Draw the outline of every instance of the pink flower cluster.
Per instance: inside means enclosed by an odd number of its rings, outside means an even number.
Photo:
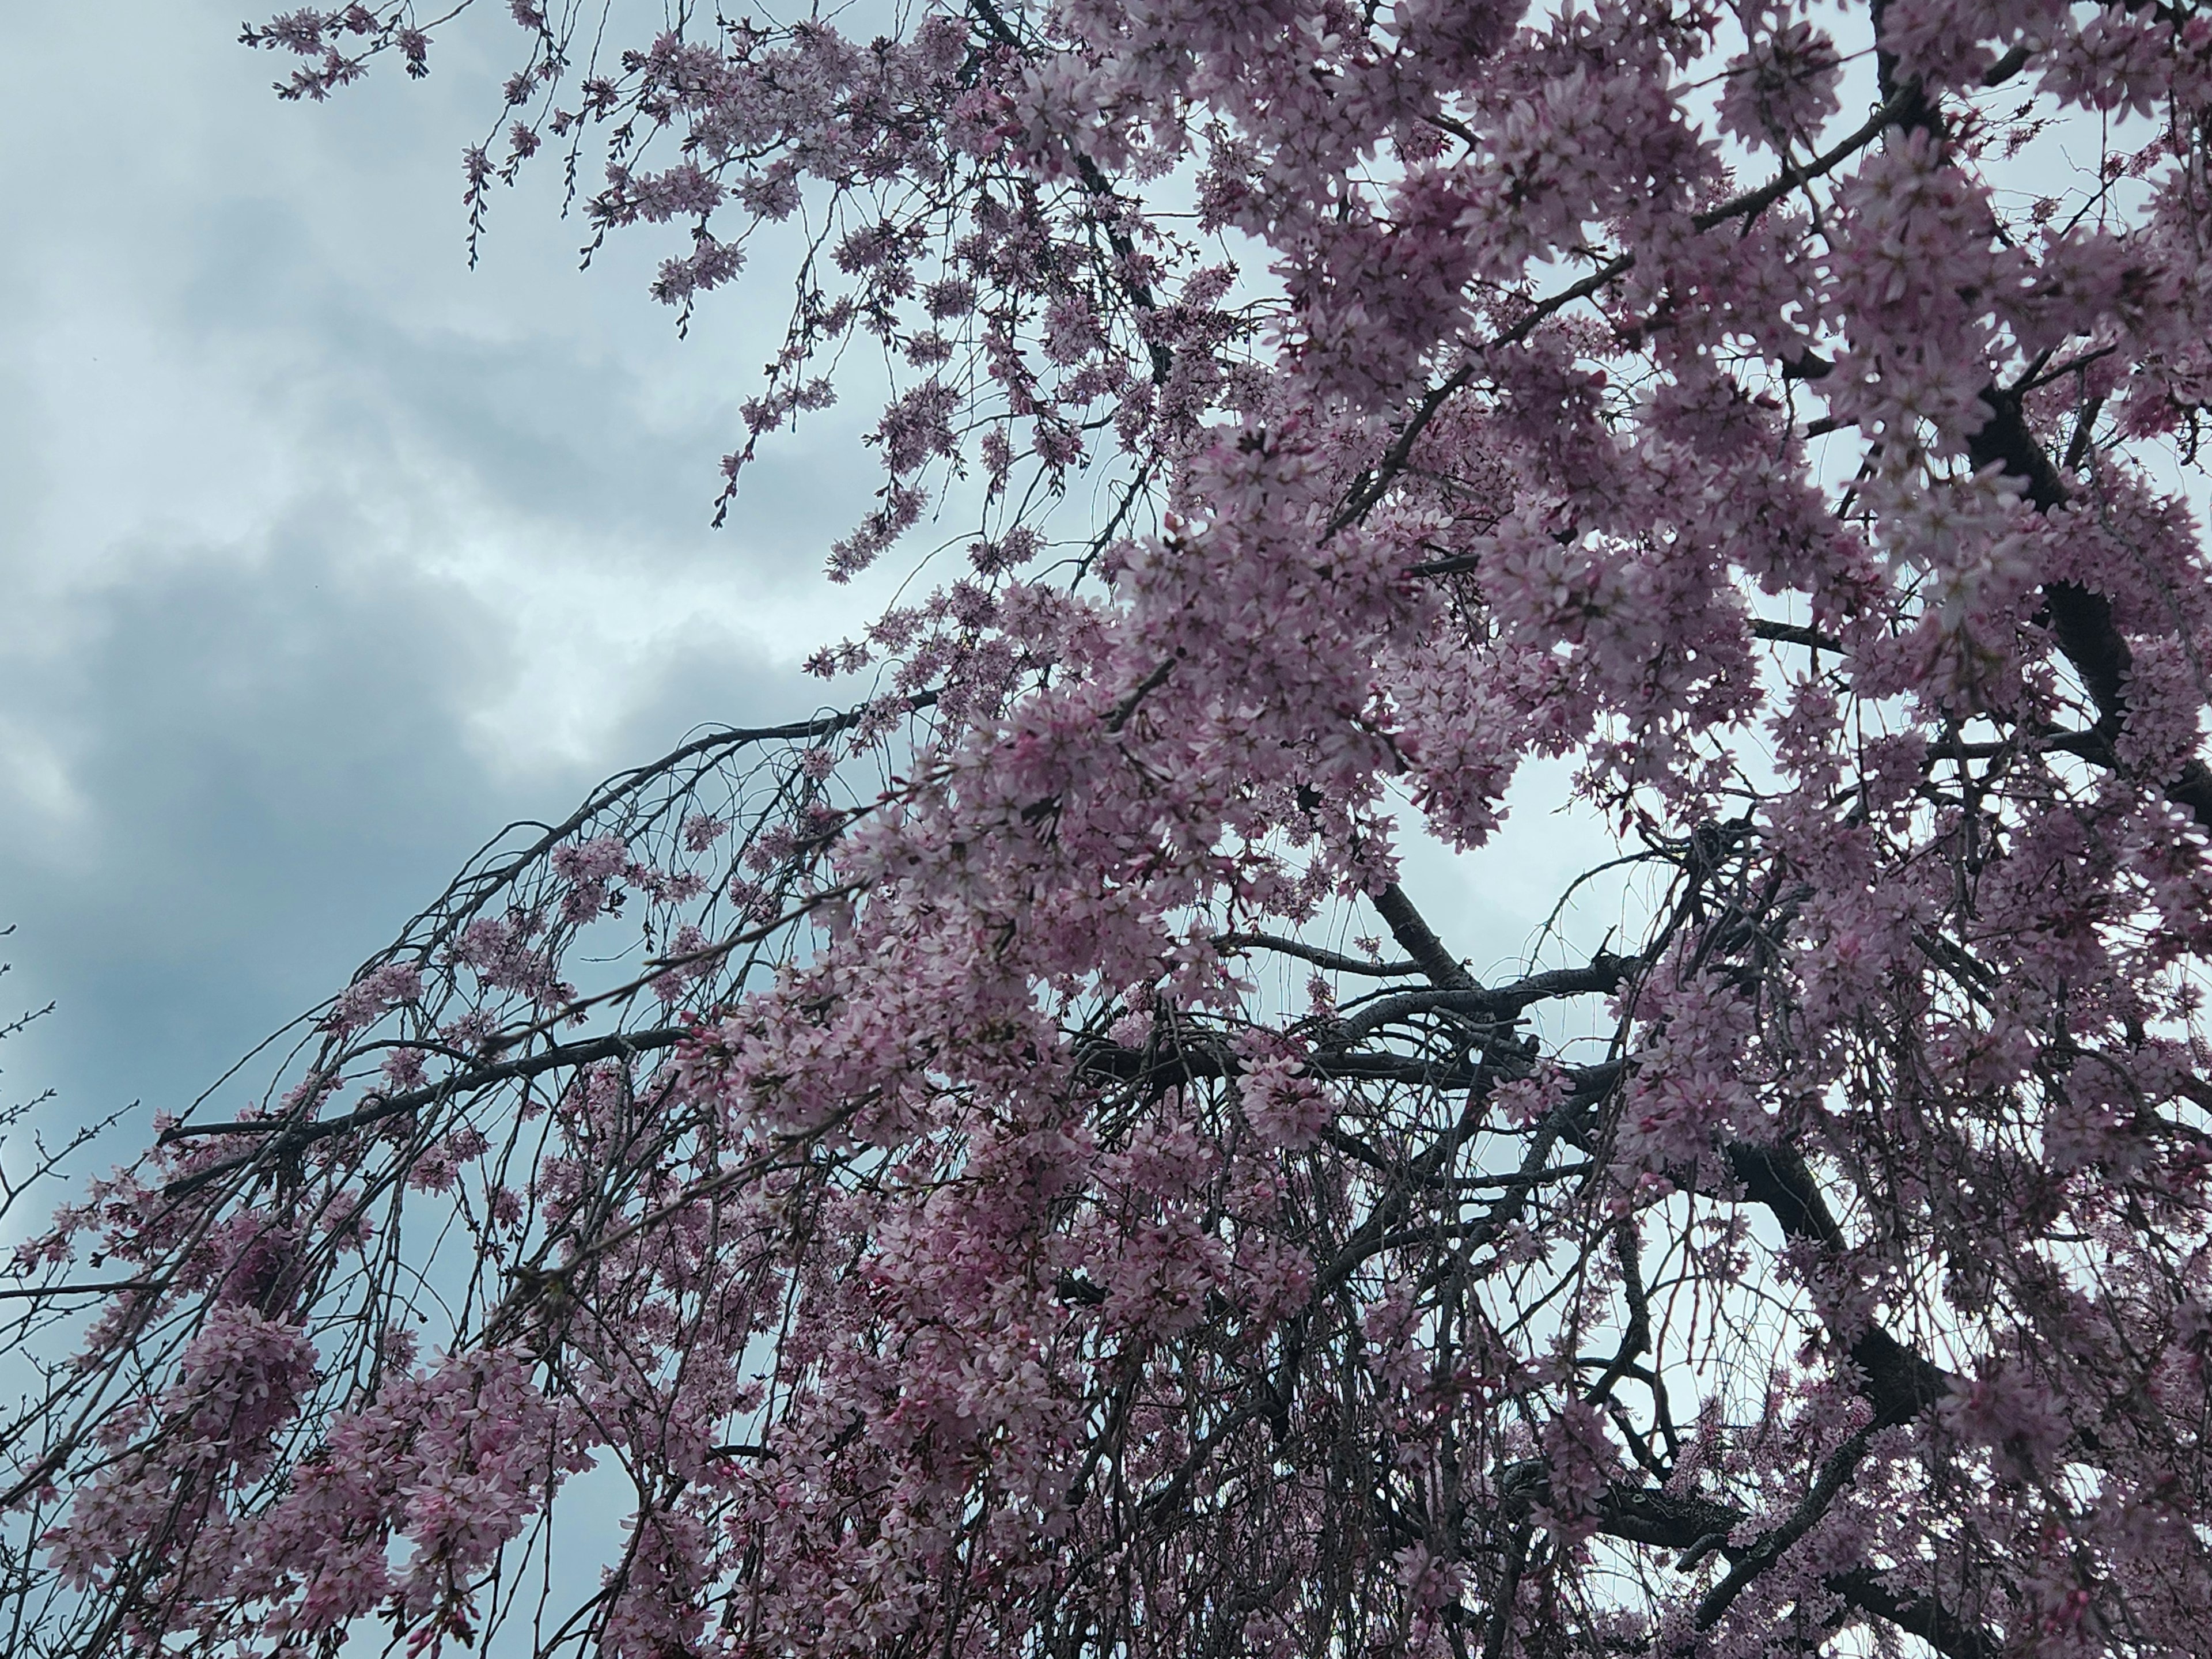
[[[845,580],[951,511],[965,560],[809,661],[823,679],[878,672],[850,711],[768,729],[706,729],[546,830],[494,844],[345,991],[264,1096],[183,1121],[14,1257],[28,1339],[100,1296],[10,1433],[5,1591],[53,1650],[334,1647],[375,1620],[417,1651],[477,1638],[647,1656],[1699,1653],[2196,1654],[2212,1588],[2212,1048],[2202,992],[2212,937],[2212,562],[2186,489],[2212,390],[2212,24],[2182,8],[1896,0],[1880,5],[974,0],[915,8],[894,37],[705,17],[590,50],[563,9],[522,4],[505,153],[471,153],[471,211],[551,139],[608,168],[590,213],[603,235],[675,236],[655,292],[685,308],[759,267],[787,220],[817,238],[726,477],[838,392],[848,346],[884,365],[881,492],[830,555]],[[307,63],[291,93],[321,97],[386,48],[422,64],[411,10],[295,12],[250,35]],[[560,1525],[616,1488],[623,1525],[604,1574],[526,1632]],[[1608,852],[1533,902],[1508,810],[1571,806]],[[1464,859],[1462,916],[1400,884],[1409,830]],[[1551,913],[1538,939],[1473,936],[1465,917]]]

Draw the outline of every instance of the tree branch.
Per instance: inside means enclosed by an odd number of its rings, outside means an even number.
[[[1396,882],[1370,896],[1376,909],[1400,945],[1434,984],[1443,989],[1476,993],[1480,988],[1462,963],[1451,956]]]
[[[1538,1001],[1579,995],[1613,994],[1628,976],[1644,965],[1642,958],[1601,953],[1584,968],[1547,970],[1501,987],[1489,988],[1413,990],[1378,998],[1344,1017],[1339,1027],[1356,1038],[1417,1013],[1435,1010],[1508,1020]]]
[[[1330,971],[1376,977],[1405,977],[1420,971],[1419,963],[1411,961],[1385,963],[1351,956],[1291,939],[1256,933],[1220,934],[1212,940],[1217,950],[1225,953],[1264,950],[1295,957]]]
[[[1658,1488],[1614,1485],[1599,1500],[1597,1520],[1600,1532],[1620,1540],[1688,1553],[1726,1538],[1747,1519],[1744,1511],[1727,1504]],[[1881,1570],[1863,1567],[1824,1577],[1822,1586],[1859,1612],[1887,1621],[1926,1641],[1947,1659],[1996,1659],[2003,1646],[1998,1637],[1931,1600],[1906,1598],[1884,1584]],[[1548,1480],[1540,1474],[1516,1497],[1521,1505],[1549,1498]],[[1757,1548],[1740,1549],[1722,1542],[1719,1549],[1733,1563],[1740,1562]]]

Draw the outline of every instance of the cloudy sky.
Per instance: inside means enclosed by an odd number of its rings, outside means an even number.
[[[823,689],[796,672],[809,649],[851,629],[868,593],[824,588],[820,556],[876,480],[854,437],[866,398],[767,452],[728,530],[708,529],[716,465],[787,308],[775,284],[710,305],[686,342],[643,291],[657,247],[633,238],[580,274],[578,224],[559,221],[551,177],[498,203],[480,268],[466,268],[458,152],[489,120],[511,31],[500,8],[447,46],[427,83],[380,75],[323,107],[281,105],[268,90],[278,60],[237,46],[238,0],[15,0],[0,8],[0,145],[9,178],[0,270],[0,924],[15,921],[7,1008],[54,1000],[56,1013],[0,1054],[9,1098],[52,1086],[68,1118],[181,1105],[256,1040],[331,990],[485,837],[511,818],[561,814],[594,778],[671,745],[697,723],[780,720],[812,708]],[[1505,880],[1456,877],[1419,854],[1417,890],[1483,960],[1510,961],[1590,845],[1536,817]]]
[[[684,343],[643,293],[643,246],[577,273],[578,230],[542,195],[503,201],[480,269],[465,264],[457,153],[487,114],[490,61],[451,52],[426,85],[380,77],[325,108],[280,105],[268,92],[276,60],[237,46],[236,0],[23,0],[0,8],[0,146],[10,177],[0,277],[0,923],[14,921],[9,1006],[56,1000],[56,1014],[6,1052],[0,1091],[58,1088],[72,1116],[140,1099],[174,1106],[259,1035],[332,988],[476,844],[512,817],[560,811],[601,772],[668,746],[696,722],[785,717],[820,695],[794,665],[838,623],[821,611],[818,568],[842,482],[866,489],[866,460],[835,422],[775,453],[730,531],[708,529],[715,471],[778,305],[724,306]]]

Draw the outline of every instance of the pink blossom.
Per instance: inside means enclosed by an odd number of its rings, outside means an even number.
[[[2187,469],[2212,396],[2204,205],[2212,24],[2183,9],[1901,0],[1881,6],[932,1],[860,40],[846,17],[599,16],[518,3],[517,55],[482,89],[506,154],[464,153],[469,215],[554,149],[606,179],[587,211],[689,315],[742,281],[777,307],[757,384],[734,388],[725,509],[769,448],[857,391],[879,477],[830,533],[833,585],[887,565],[890,602],[840,618],[807,671],[864,683],[848,708],[773,727],[714,726],[486,851],[265,1068],[180,1115],[11,1258],[39,1393],[10,1423],[18,1514],[0,1580],[42,1646],[251,1652],[470,1643],[583,1644],[620,1655],[940,1653],[1762,1654],[1806,1650],[2173,1655],[2203,1648],[2212,1151],[2208,703],[2212,578]],[[372,4],[289,13],[247,37],[284,55],[286,97],[325,98],[386,57],[419,71],[438,20]],[[603,1576],[548,1583],[540,1547],[587,1504],[611,1510]]]

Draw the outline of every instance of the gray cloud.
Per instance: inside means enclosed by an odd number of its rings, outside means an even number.
[[[790,672],[809,645],[839,630],[819,601],[819,554],[867,473],[847,422],[780,451],[725,534],[706,526],[737,403],[783,320],[773,306],[725,306],[684,343],[641,293],[652,250],[621,248],[588,276],[575,272],[577,231],[539,185],[501,203],[483,270],[465,269],[456,155],[487,110],[483,76],[370,84],[322,109],[280,106],[266,92],[273,60],[238,49],[232,9],[187,3],[8,9],[0,17],[0,151],[17,159],[0,258],[0,921],[16,921],[10,991],[60,1008],[4,1057],[13,1090],[58,1086],[65,1115],[95,1116],[132,1098],[174,1108],[267,1030],[326,994],[501,823],[562,812],[591,780],[705,721],[775,719],[811,706],[821,690]]]

